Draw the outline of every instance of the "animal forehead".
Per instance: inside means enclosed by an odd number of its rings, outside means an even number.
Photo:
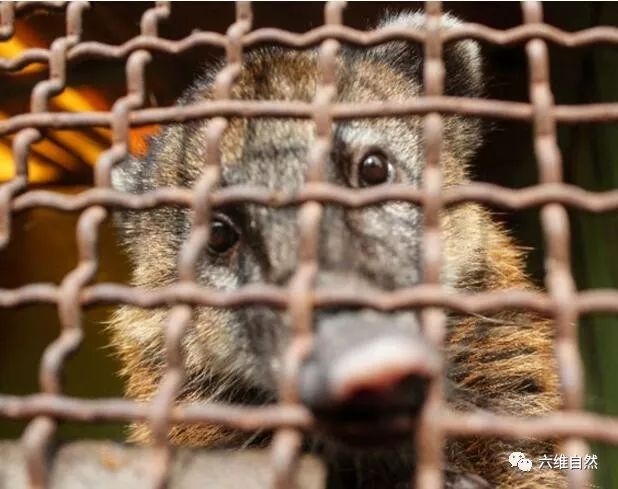
[[[222,141],[223,177],[229,184],[248,183],[259,184],[271,188],[285,188],[296,187],[302,183],[309,156],[309,150],[315,141],[316,125],[312,119],[238,118],[232,120]],[[241,73],[233,87],[232,98],[246,100],[270,100],[312,102],[320,82],[320,64],[315,50],[299,51],[280,49],[267,49],[249,53],[242,65]],[[337,60],[336,73],[337,87],[333,102],[354,103],[377,101],[395,101],[409,99],[418,93],[418,84],[378,57],[362,55],[357,51],[344,50]],[[403,133],[411,127],[408,121],[383,118],[375,120],[361,120],[333,123],[333,145],[385,144],[385,133],[391,141],[402,140]]]
[[[325,179],[330,180],[347,172],[346,167],[363,155],[375,151],[387,154],[392,161],[402,167],[417,166],[419,136],[417,118],[389,118],[352,120],[333,124],[331,135],[331,151],[322,159],[317,147],[316,128],[313,120],[299,119],[250,119],[234,124],[224,138],[224,147],[230,150],[223,154],[223,182],[228,185],[251,184],[273,189],[297,190],[304,183],[309,165],[323,165],[322,172]]]
[[[322,65],[315,50],[303,51],[270,48],[250,53],[243,62],[240,74],[232,88],[232,98],[237,99],[300,101],[310,102],[314,97],[322,79]],[[337,92],[335,99],[339,101],[358,102],[374,100],[395,100],[408,98],[417,91],[418,81],[410,78],[409,73],[404,74],[398,65],[387,61],[376,52],[373,56],[366,51],[344,49],[335,59],[334,67]]]
[[[223,165],[222,172],[223,182],[230,185],[243,184],[261,185],[268,188],[295,187],[302,183],[307,163],[307,156],[309,149],[315,140],[313,123],[309,120],[252,119],[233,122],[224,136],[222,160]]]

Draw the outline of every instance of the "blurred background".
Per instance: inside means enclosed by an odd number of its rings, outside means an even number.
[[[75,227],[77,214],[38,209],[14,216],[9,245],[0,252],[0,288],[13,288],[34,282],[58,283],[76,264]],[[59,324],[54,306],[31,306],[14,310],[0,309],[0,393],[21,395],[38,392],[38,361],[45,347],[59,335]],[[44,140],[34,145],[29,162],[31,187],[52,189],[59,192],[77,193],[93,183],[92,170],[99,154],[109,146],[109,130],[93,128],[76,131],[46,130]],[[598,45],[576,49],[550,46],[552,86],[557,104],[577,104],[618,101],[618,51],[616,47]],[[567,181],[594,192],[618,188],[618,124],[560,125],[559,138]],[[570,210],[573,272],[579,289],[618,288],[618,216],[616,212],[596,215]],[[520,122],[492,121],[486,124],[487,140],[474,165],[475,179],[517,188],[535,184],[538,178],[531,140],[531,126]],[[592,314],[580,320],[580,339],[586,367],[588,409],[618,417],[618,317]],[[86,336],[83,346],[65,367],[65,392],[70,395],[90,398],[120,396],[122,389],[115,372],[118,367],[107,344],[106,323],[111,310],[107,308],[88,309],[84,319]],[[50,111],[105,111],[125,93],[124,62],[107,60],[90,60],[69,64],[66,90],[51,101]],[[172,105],[194,76],[223,54],[215,48],[198,47],[179,55],[155,54],[147,70],[148,102],[149,107]],[[121,44],[139,33],[140,17],[151,4],[93,2],[84,15],[83,40]],[[528,101],[526,57],[523,44],[507,48],[483,45],[488,79],[487,96],[494,99]],[[160,24],[160,37],[179,40],[196,29],[224,32],[234,18],[234,4],[173,2],[171,16]],[[0,45],[0,58],[13,58],[29,47],[47,47],[65,32],[64,7],[42,11],[36,10],[16,21],[15,36]],[[574,2],[545,4],[545,22],[571,32],[597,25],[618,25],[618,3]],[[300,33],[323,23],[321,3],[290,2],[280,3],[259,2],[254,4],[254,27],[279,27]],[[48,78],[47,65],[34,64],[14,73],[0,73],[0,119],[29,111],[29,97],[35,84]],[[521,245],[529,249],[528,271],[537,283],[542,284],[544,251],[537,209],[514,213],[496,210],[496,216],[507,223]],[[443,6],[465,20],[504,29],[523,22],[518,2],[447,3]],[[110,222],[102,227],[99,243],[100,265],[97,281],[127,282],[128,263],[116,243]],[[384,10],[419,9],[420,3],[350,2],[344,13],[345,24],[362,29],[374,26]],[[598,485],[603,488],[618,488],[618,448],[594,444],[592,449],[599,457]],[[61,426],[58,437],[122,437],[122,425],[82,425],[67,423]],[[0,137],[0,183],[13,177],[11,137]],[[132,152],[139,154],[147,149],[146,137],[158,128],[148,127],[131,131]],[[25,423],[0,420],[0,439],[20,436]]]

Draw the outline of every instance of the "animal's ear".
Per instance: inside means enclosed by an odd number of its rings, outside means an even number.
[[[446,68],[444,91],[446,95],[455,96],[480,97],[483,91],[482,59],[479,44],[473,40],[463,40],[448,43],[444,45],[442,58]],[[418,43],[392,42],[378,48],[379,52],[387,62],[410,75],[422,85],[423,80],[422,73],[424,59],[422,45]],[[376,27],[381,28],[392,26],[422,28],[425,21],[425,14],[421,12],[407,12],[391,15],[386,15]],[[460,20],[448,13],[441,16],[441,25],[445,30],[461,24]]]
[[[144,193],[148,184],[148,180],[145,174],[146,172],[147,160],[138,159],[131,156],[125,160],[114,166],[112,170],[112,186],[115,190],[127,193],[136,194]],[[134,239],[140,228],[142,216],[139,212],[126,209],[120,209],[113,213],[115,223],[120,236],[126,243],[130,243]]]
[[[125,160],[115,165],[112,170],[112,187],[116,190],[129,193],[140,193],[142,185],[140,184],[141,178],[140,178],[144,164],[144,162],[131,156]]]
[[[442,58],[445,67],[444,94],[449,96],[468,97],[481,97],[483,93],[483,85],[482,62],[479,43],[472,40],[462,40],[444,44]],[[381,62],[385,62],[409,78],[421,91],[423,87],[423,69],[424,63],[423,46],[419,43],[400,41],[393,41],[375,48],[373,55]],[[466,164],[471,160],[481,143],[483,123],[477,118],[454,116],[448,116],[448,122],[445,126],[445,140],[451,152],[457,155],[459,161]],[[387,15],[378,26],[384,28],[390,26],[422,28],[426,18],[423,12],[409,12],[392,15]],[[444,14],[441,18],[441,26],[445,29],[452,28],[462,23],[450,14]]]
[[[130,156],[116,165],[112,169],[112,187],[116,190],[130,194],[142,194],[152,189],[153,158],[149,155],[142,158]],[[142,234],[147,227],[146,216],[147,212],[121,208],[113,212],[114,221],[120,242],[124,244],[126,249],[133,255],[133,251],[139,242],[143,238]]]

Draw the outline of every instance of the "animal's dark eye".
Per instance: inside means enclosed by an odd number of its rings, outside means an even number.
[[[359,186],[364,187],[372,186],[382,184],[391,181],[393,173],[393,169],[392,166],[384,155],[380,153],[371,153],[364,156],[359,162],[357,171],[358,175],[357,181]]]
[[[240,233],[235,225],[228,216],[220,215],[214,215],[212,219],[208,247],[211,252],[218,254],[222,254],[228,251],[236,245],[240,237]]]

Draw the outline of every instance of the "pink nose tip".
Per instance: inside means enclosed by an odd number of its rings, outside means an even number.
[[[379,338],[350,350],[334,361],[327,379],[330,398],[337,403],[345,403],[356,398],[358,395],[391,398],[402,400],[410,394],[404,391],[410,387],[408,380],[415,379],[428,381],[440,372],[440,358],[426,345],[411,337],[389,336]]]
[[[338,332],[350,334],[335,337],[337,341],[326,341],[318,336],[313,355],[303,364],[300,374],[300,396],[304,403],[316,412],[330,416],[335,412],[359,412],[381,414],[397,412],[402,413],[415,413],[423,404],[430,380],[440,374],[441,360],[437,352],[417,334],[395,330],[388,331],[388,324],[378,329],[371,331],[343,331],[344,326]],[[357,330],[362,330],[362,324],[357,324]],[[325,339],[333,340],[333,336]]]

